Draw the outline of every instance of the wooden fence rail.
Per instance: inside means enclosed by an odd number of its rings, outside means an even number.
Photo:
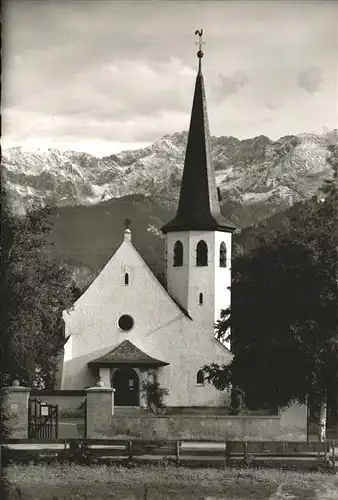
[[[235,441],[213,441],[161,440],[150,440],[134,439],[130,440],[120,439],[70,439],[38,440],[8,439],[0,443],[1,447],[5,446],[15,451],[16,458],[35,455],[39,457],[52,456],[71,447],[76,448],[83,445],[88,447],[92,456],[99,458],[118,457],[131,460],[135,458],[172,458],[177,461],[190,459],[213,460],[224,460],[228,465],[232,460],[249,459],[265,459],[269,460],[284,459],[304,460],[317,459],[325,462],[329,461],[336,467],[338,442],[269,442],[247,441],[243,442]]]
[[[9,439],[0,440],[0,444],[4,445],[13,444],[64,444],[65,442],[84,443],[90,445],[127,445],[128,442],[141,445],[167,445],[178,442],[185,445],[216,445],[225,446],[226,444],[230,445],[234,448],[243,450],[243,446],[246,445],[261,451],[269,451],[272,449],[281,449],[284,451],[291,449],[296,452],[301,451],[314,451],[321,450],[333,444],[337,447],[338,441],[312,442],[284,441],[234,441],[226,440],[227,441],[214,440],[158,439],[148,440],[135,438],[131,439],[96,439],[74,438],[67,439],[63,438],[53,439],[37,439],[7,438]]]

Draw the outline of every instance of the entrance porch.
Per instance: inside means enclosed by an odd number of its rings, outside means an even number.
[[[143,383],[150,379],[156,380],[157,371],[161,367],[170,364],[152,357],[137,347],[130,340],[125,340],[106,354],[89,362],[88,367],[95,372],[103,383],[105,387],[112,387],[114,390],[114,404],[116,415],[129,415],[140,411],[145,405],[142,393],[142,387]]]

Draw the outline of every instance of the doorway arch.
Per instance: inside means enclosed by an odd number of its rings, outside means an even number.
[[[123,367],[118,369],[113,373],[112,380],[112,386],[115,390],[114,397],[114,404],[117,406],[140,406],[140,384],[139,377],[136,371],[131,367]]]

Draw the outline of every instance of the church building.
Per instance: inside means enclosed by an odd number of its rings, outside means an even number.
[[[165,238],[166,289],[161,285],[132,243],[132,235],[128,223],[120,246],[96,278],[74,305],[73,310],[64,313],[66,342],[62,375],[62,389],[82,389],[95,384],[99,377],[105,386],[114,388],[115,407],[143,407],[142,382],[156,380],[169,391],[164,403],[170,407],[211,407],[224,406],[227,393],[216,390],[211,384],[203,381],[202,367],[209,363],[228,364],[233,356],[228,347],[215,338],[214,324],[220,317],[220,312],[230,305],[232,233],[236,228],[221,215],[215,175],[211,157],[209,128],[202,65],[203,53],[200,46],[198,53],[198,65],[187,145],[177,213],[175,217],[161,228]]]

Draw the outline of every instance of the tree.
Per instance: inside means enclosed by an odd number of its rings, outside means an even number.
[[[51,209],[33,210],[24,217],[17,217],[11,213],[6,194],[3,189],[1,195],[1,255],[2,259],[1,278],[1,304],[2,308],[1,321],[1,385],[5,385],[17,378],[24,384],[38,386],[53,387],[58,360],[64,344],[64,336],[62,311],[72,307],[75,286],[67,269],[56,264],[49,256],[48,236],[52,229],[49,220]]]
[[[337,264],[337,157],[337,146],[332,146],[330,160],[334,173],[333,178],[324,184],[322,201],[312,200],[303,206],[296,217],[289,218],[284,227],[260,238],[257,247],[247,255],[241,255],[233,262],[232,305],[231,309],[223,311],[220,319],[216,325],[216,332],[219,337],[227,336],[230,328],[230,337],[234,357],[229,366],[211,365],[204,367],[208,380],[220,390],[232,385],[243,388],[248,406],[287,406],[294,400],[304,403],[310,400],[320,405],[322,425],[326,417],[326,403],[328,394],[337,391]],[[325,425],[321,426],[321,439],[325,437]]]

